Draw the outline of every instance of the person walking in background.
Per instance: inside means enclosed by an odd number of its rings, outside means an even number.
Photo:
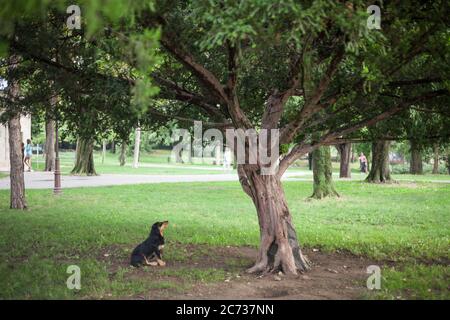
[[[24,163],[28,168],[27,172],[32,172],[31,160],[32,156],[32,148],[31,139],[27,139],[27,144],[25,147],[24,151],[25,155],[24,159]]]
[[[359,157],[360,165],[360,171],[364,173],[366,173],[368,172],[367,159],[363,152],[361,152]]]

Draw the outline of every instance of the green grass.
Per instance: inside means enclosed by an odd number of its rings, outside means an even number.
[[[397,268],[394,267],[383,269],[381,273],[382,277],[380,290],[373,293],[369,298],[382,299],[443,299],[448,300],[450,297],[449,289],[450,277],[450,267],[441,265],[431,265],[431,266],[420,264],[415,265],[408,265]]]
[[[3,178],[7,177],[9,175],[6,173],[0,172],[0,179]]]
[[[391,174],[391,177],[394,181],[399,182],[450,182],[450,175],[438,174],[425,174],[421,175],[403,174]],[[297,168],[296,172],[302,171],[302,175],[294,176],[290,178],[294,178],[312,181],[313,177],[312,171],[306,170],[298,170]],[[359,172],[352,172],[351,180],[358,181],[363,181],[368,176]],[[333,179],[338,182],[339,178],[339,172],[333,172]]]
[[[420,175],[406,174],[393,174],[392,177],[394,180],[403,181],[401,180],[412,181],[450,181],[450,175],[444,174],[424,174]]]
[[[0,189],[0,298],[98,298],[119,297],[146,292],[155,286],[170,287],[174,290],[181,290],[199,281],[220,281],[224,276],[224,269],[198,270],[193,266],[186,269],[164,271],[183,278],[181,283],[167,281],[164,274],[156,274],[158,281],[133,279],[133,271],[127,267],[128,256],[135,245],[143,239],[153,221],[169,219],[170,223],[165,235],[169,239],[166,260],[186,263],[206,255],[214,255],[215,247],[248,245],[257,247],[259,239],[259,230],[254,207],[237,182],[204,183],[153,184],[94,188],[66,189],[60,197],[53,197],[50,190],[26,190],[30,210],[22,212],[9,209],[9,191]],[[445,264],[449,258],[450,230],[450,184],[428,184],[430,183],[377,185],[352,182],[336,182],[338,191],[343,195],[340,199],[305,200],[311,193],[311,182],[285,182],[285,190],[301,244],[308,247],[320,248],[324,251],[344,250],[375,259],[400,261],[403,265],[420,262]],[[66,289],[66,267],[71,264],[79,265],[83,271],[83,289],[77,293]],[[196,257],[189,257],[177,243],[207,245]],[[112,277],[111,268],[117,268],[112,262],[99,259],[105,251],[112,251],[117,260],[124,263]],[[245,262],[229,261],[230,270],[243,269]],[[441,277],[448,275],[448,267],[438,267],[432,270]],[[410,282],[421,281],[421,273],[412,271]],[[424,297],[422,290],[418,290],[415,297]],[[397,288],[393,285],[388,292],[396,292]]]

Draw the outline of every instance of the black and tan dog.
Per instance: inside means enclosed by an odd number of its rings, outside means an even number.
[[[165,266],[165,262],[162,259],[162,250],[164,246],[165,241],[164,240],[163,233],[164,229],[168,226],[169,221],[164,221],[162,222],[157,222],[153,224],[148,238],[134,249],[131,255],[131,260],[130,262],[132,266],[137,267],[143,264],[154,266],[160,265],[161,266]]]

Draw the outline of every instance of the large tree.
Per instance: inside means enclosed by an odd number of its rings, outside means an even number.
[[[365,29],[366,17],[363,3],[346,4],[325,2],[289,1],[271,2],[251,1],[239,2],[223,1],[215,3],[204,1],[173,1],[157,6],[157,14],[151,14],[143,21],[149,26],[158,26],[162,29],[161,44],[167,58],[153,75],[161,87],[161,97],[175,102],[160,108],[151,108],[150,114],[163,113],[169,118],[194,117],[223,128],[250,129],[280,129],[280,145],[294,143],[290,151],[280,159],[276,175],[261,175],[264,164],[239,164],[238,171],[243,190],[250,196],[256,208],[260,227],[260,248],[256,263],[248,272],[279,270],[292,274],[309,269],[309,264],[302,254],[280,179],[287,168],[301,156],[325,144],[332,144],[353,132],[388,118],[415,104],[447,94],[446,89],[425,87],[411,95],[392,84],[415,59],[426,51],[431,38],[446,29],[440,5],[390,5],[383,8],[384,16],[382,33]],[[380,94],[393,94],[397,95],[390,105],[374,103]],[[318,140],[311,139],[311,133],[325,132]],[[417,6],[422,10],[417,17]]]

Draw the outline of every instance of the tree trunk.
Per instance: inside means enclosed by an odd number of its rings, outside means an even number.
[[[238,169],[239,179],[243,189],[251,198],[256,208],[260,229],[260,246],[255,265],[246,271],[250,273],[271,272],[276,272],[281,271],[287,274],[295,275],[299,272],[304,272],[310,268],[310,264],[307,258],[302,254],[293,224],[291,215],[289,211],[280,179],[277,175],[261,175],[254,170],[246,169],[247,165],[238,165]]]
[[[140,142],[141,144],[141,130],[138,126],[135,131],[135,138],[134,155],[133,164],[133,168],[138,168],[139,164]]]
[[[112,140],[111,143],[111,153],[115,154],[116,152],[116,146],[114,140]]]
[[[26,209],[27,205],[25,197],[25,189],[23,165],[22,140],[21,134],[20,115],[16,113],[8,122],[9,141],[10,159],[10,209]]]
[[[309,152],[308,155],[308,169],[311,170],[312,170],[312,161],[313,157],[312,152]]]
[[[389,156],[390,142],[385,140],[381,141],[377,141],[372,143],[372,165],[369,174],[366,179],[366,182],[377,183],[382,183],[391,181],[390,171],[389,166]]]
[[[11,117],[8,122],[9,147],[10,157],[10,209],[26,209],[27,205],[25,197],[24,168],[24,157],[22,145],[22,137],[20,119],[20,114],[16,112],[13,112]],[[15,71],[17,67],[19,59],[18,55],[12,55],[9,60],[10,65],[8,68],[8,81],[7,94],[9,99],[14,102],[18,101],[20,88]]]
[[[410,173],[413,174],[423,174],[422,156],[419,144],[416,142],[412,140],[411,143],[411,154],[410,169]]]
[[[313,193],[312,198],[321,199],[325,197],[332,196],[340,196],[335,189],[334,184],[332,178],[332,168],[330,148],[329,146],[322,146],[313,151],[312,161],[313,173],[314,184],[313,185]]]
[[[127,144],[124,140],[121,145],[119,159],[120,166],[124,166],[126,162],[126,154]]]
[[[352,147],[351,143],[344,143],[336,146],[337,149],[340,155],[340,178],[351,178],[351,168],[350,166],[352,154]]]
[[[84,174],[89,176],[92,175],[96,175],[96,170],[95,172],[93,153],[94,143],[93,139],[79,138],[77,139],[76,156],[76,160],[75,165],[70,174],[78,174],[82,175]]]
[[[446,161],[446,165],[448,172],[449,176],[450,174],[450,152],[447,153]]]
[[[433,165],[432,174],[439,174],[439,144],[435,143],[433,146],[434,152],[434,160]]]
[[[103,140],[102,143],[102,163],[103,165],[105,160],[106,154],[106,140]]]
[[[55,169],[55,121],[47,117],[45,126],[46,134],[45,151],[44,149],[45,155],[45,166],[44,171],[54,171]]]

